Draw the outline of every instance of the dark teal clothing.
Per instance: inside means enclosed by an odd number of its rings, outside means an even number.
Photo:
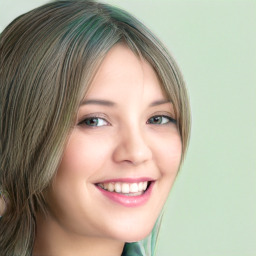
[[[142,252],[139,244],[135,242],[136,243],[126,243],[123,251],[122,256],[144,256],[143,252]]]

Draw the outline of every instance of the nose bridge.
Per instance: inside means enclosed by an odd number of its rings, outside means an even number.
[[[151,159],[152,155],[151,149],[144,130],[143,129],[139,124],[133,124],[128,124],[122,127],[119,136],[118,144],[115,151],[115,159],[120,162],[120,161],[124,161],[132,163],[136,165],[137,165]]]

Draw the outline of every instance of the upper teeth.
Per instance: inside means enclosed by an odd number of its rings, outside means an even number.
[[[102,188],[111,192],[124,193],[124,194],[141,192],[145,191],[148,185],[148,183],[146,180],[145,182],[133,183],[124,183],[118,182],[102,183],[96,184]]]

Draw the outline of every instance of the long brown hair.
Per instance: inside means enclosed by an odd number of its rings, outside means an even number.
[[[69,132],[73,125],[79,104],[89,87],[92,79],[105,55],[116,43],[121,42],[126,43],[134,53],[146,59],[155,70],[162,84],[162,88],[166,95],[173,103],[177,119],[177,123],[181,136],[184,156],[188,142],[190,126],[190,113],[188,99],[182,76],[175,62],[163,45],[142,23],[126,12],[115,7],[87,0],[60,0],[45,5],[31,11],[15,19],[2,33],[0,37],[0,78],[1,112],[1,155],[0,188],[9,195],[6,210],[0,221],[0,249],[1,255],[14,256],[26,256],[31,255],[35,237],[36,223],[35,219],[37,211],[46,212],[46,204],[43,196],[43,192],[51,182],[58,168]]]

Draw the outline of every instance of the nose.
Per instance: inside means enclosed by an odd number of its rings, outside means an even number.
[[[139,129],[131,128],[125,130],[119,134],[117,144],[113,154],[114,161],[119,163],[124,162],[129,163],[134,165],[138,165],[148,161],[153,158],[152,157],[152,152],[149,143],[146,139],[146,136]]]

